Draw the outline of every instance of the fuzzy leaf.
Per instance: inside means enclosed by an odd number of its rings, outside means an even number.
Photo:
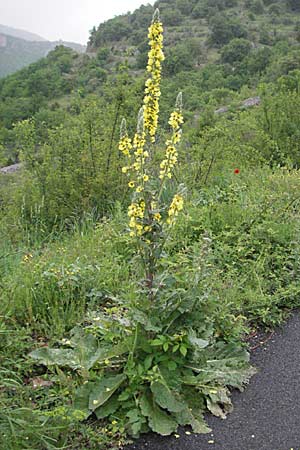
[[[73,404],[73,410],[75,410],[80,411],[83,415],[84,419],[88,418],[91,413],[89,409],[89,397],[90,393],[93,388],[94,383],[87,383],[85,384],[84,384],[76,390],[75,397]]]
[[[107,402],[103,405],[96,409],[94,412],[98,420],[111,416],[109,415],[114,414],[117,410],[119,406],[118,398],[119,397],[115,396],[111,398],[109,402]]]
[[[225,419],[227,414],[232,411],[232,403],[229,397],[229,393],[228,389],[222,387],[215,390],[214,389],[209,393],[209,397],[206,399],[207,407],[211,412],[213,414],[218,417]]]
[[[199,434],[205,434],[211,432],[211,430],[207,425],[201,413],[196,414],[191,408],[186,407],[184,410],[176,414],[176,418],[177,418],[179,424],[183,426],[190,425],[192,428],[194,433]]]
[[[168,386],[159,381],[151,383],[151,389],[154,398],[157,404],[164,409],[166,409],[171,412],[178,412],[184,409],[186,406],[184,402],[177,399],[175,394],[170,390]]]
[[[82,342],[79,346],[74,349],[54,349],[45,347],[35,350],[29,354],[29,356],[47,367],[55,365],[62,367],[68,367],[74,369],[83,369],[90,370],[97,362],[101,362],[114,357],[119,356],[127,352],[128,350],[126,343],[121,343],[115,346],[97,347],[93,345],[89,346],[91,342],[89,339]]]
[[[190,333],[188,337],[189,341],[195,348],[195,350],[201,350],[205,348],[209,345],[209,341],[199,338],[198,339],[194,333]]]
[[[48,367],[49,366],[58,365],[56,366],[68,367],[73,369],[77,369],[81,367],[80,361],[78,360],[78,356],[74,350],[66,349],[52,349],[47,347],[43,347],[38,349],[31,352],[29,356],[40,363]]]
[[[95,383],[93,389],[90,394],[89,399],[89,409],[94,411],[108,401],[109,399],[125,380],[127,377],[123,374],[118,374],[120,375],[115,375],[108,377],[103,378],[99,381]]]
[[[166,436],[171,434],[177,430],[177,422],[169,415],[160,408],[155,402],[152,395],[147,395],[145,393],[141,399],[140,404],[141,410],[143,415],[148,418],[149,425],[152,430],[153,431],[161,435]]]
[[[207,407],[210,412],[215,416],[224,419],[226,418],[226,415],[224,411],[218,403],[212,402],[208,397],[207,402]]]

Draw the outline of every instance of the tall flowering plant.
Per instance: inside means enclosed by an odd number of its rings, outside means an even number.
[[[156,143],[159,115],[159,102],[161,94],[160,88],[162,65],[164,60],[163,45],[163,26],[160,20],[159,11],[156,10],[148,32],[150,50],[148,56],[147,72],[149,76],[145,84],[145,94],[142,107],[139,112],[136,132],[132,140],[128,135],[125,118],[122,122],[119,149],[126,158],[127,164],[122,168],[122,172],[128,176],[128,187],[133,190],[131,203],[128,209],[130,236],[136,238],[144,264],[146,279],[146,285],[151,293],[153,289],[154,277],[164,243],[167,229],[173,226],[179,213],[183,208],[183,196],[177,192],[168,204],[162,200],[168,182],[172,179],[174,170],[178,162],[178,154],[177,147],[181,140],[183,119],[182,110],[182,93],[177,96],[175,109],[171,114],[168,122],[171,129],[171,137],[166,141],[164,156],[157,169],[153,168],[152,161]]]
[[[178,95],[175,109],[170,116],[171,137],[166,140],[164,154],[157,169],[152,164],[157,137],[160,92],[161,66],[163,59],[163,28],[157,10],[149,30],[150,50],[147,68],[149,76],[146,82],[143,106],[139,112],[137,130],[132,140],[127,134],[125,119],[122,123],[119,148],[126,158],[127,163],[122,170],[128,177],[128,184],[132,192],[132,200],[128,208],[130,236],[137,242],[145,271],[143,289],[135,289],[134,303],[119,299],[120,307],[105,308],[92,322],[83,329],[76,327],[69,342],[70,349],[50,349],[44,347],[31,353],[32,357],[46,365],[69,367],[81,375],[83,382],[77,390],[73,406],[78,417],[85,419],[90,416],[107,420],[103,432],[109,435],[123,437],[125,433],[137,437],[142,433],[151,430],[162,435],[176,433],[179,426],[190,425],[194,433],[206,433],[210,431],[204,420],[203,414],[207,408],[215,414],[224,417],[231,407],[227,385],[242,388],[252,372],[247,363],[248,355],[244,350],[215,340],[211,326],[205,328],[207,306],[204,307],[199,278],[199,265],[186,271],[188,278],[179,280],[166,270],[158,270],[169,263],[162,256],[166,237],[183,207],[183,198],[180,191],[168,199],[168,185],[178,161],[177,147],[181,139],[182,113],[182,95]]]

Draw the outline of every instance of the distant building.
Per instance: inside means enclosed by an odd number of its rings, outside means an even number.
[[[7,45],[7,37],[5,35],[1,34],[0,35],[0,48],[5,48]]]

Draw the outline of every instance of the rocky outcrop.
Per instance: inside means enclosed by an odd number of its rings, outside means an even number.
[[[0,173],[7,174],[13,173],[19,170],[22,166],[22,164],[21,163],[17,163],[6,167],[0,168]]]

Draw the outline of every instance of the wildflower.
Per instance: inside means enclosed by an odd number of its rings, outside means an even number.
[[[164,160],[160,163],[160,171],[159,177],[162,181],[166,178],[171,179],[173,170],[177,163],[178,159],[178,154],[176,149],[176,145],[180,142],[181,138],[181,126],[183,122],[183,118],[181,110],[182,108],[182,93],[179,93],[176,100],[176,109],[172,112],[168,123],[169,123],[173,131],[172,138],[166,141],[166,149],[165,156]]]
[[[183,209],[183,197],[178,194],[176,194],[173,199],[168,212],[168,216],[167,223],[171,225],[175,222],[176,217],[177,217],[179,212]]]
[[[241,171],[237,168],[235,169],[234,170],[234,174],[239,174],[240,172]]]
[[[29,262],[33,257],[34,256],[30,253],[24,255],[23,260],[25,262]]]
[[[119,149],[125,156],[130,157],[130,155],[132,147],[131,139],[128,136],[126,125],[126,121],[127,120],[123,119],[121,125],[120,138],[119,145]]]
[[[128,185],[130,188],[134,188],[135,186],[135,182],[134,181],[130,181],[128,184]]]
[[[161,65],[164,59],[165,59],[163,51],[163,27],[159,17],[158,9],[154,15],[152,23],[149,28],[149,32],[148,34],[150,50],[148,54],[148,59],[147,70],[150,75],[145,84],[144,111],[144,124],[145,128],[149,133],[151,141],[155,143],[155,136],[158,124],[159,105],[159,101],[161,94],[160,88],[161,74]]]

